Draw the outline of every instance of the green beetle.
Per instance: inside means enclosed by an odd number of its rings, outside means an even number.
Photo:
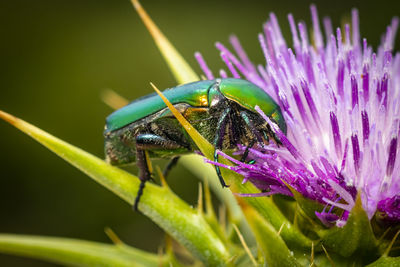
[[[271,137],[279,143],[266,121],[256,112],[255,106],[259,106],[263,112],[276,122],[282,131],[286,133],[286,125],[279,106],[274,101],[264,90],[245,80],[229,78],[200,81],[187,84],[168,89],[163,92],[165,96],[197,130],[202,135],[218,149],[235,149],[240,144],[250,147],[256,143],[267,143]],[[134,209],[136,210],[146,182],[151,179],[151,172],[149,166],[149,158],[173,158],[165,170],[165,175],[177,161],[180,155],[198,150],[196,145],[159,96],[154,93],[138,99],[108,116],[104,133],[106,161],[113,165],[121,165],[136,162],[139,169],[140,187],[135,200]],[[227,187],[222,177],[218,166],[216,170],[222,186]],[[241,159],[247,158],[248,148]],[[215,152],[214,159],[218,161],[218,156]]]

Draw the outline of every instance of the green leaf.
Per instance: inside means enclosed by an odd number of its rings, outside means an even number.
[[[294,211],[288,211],[293,213],[295,217],[294,220],[294,224],[304,233],[311,239],[315,240],[320,238],[319,233],[322,230],[327,229],[318,218],[315,214],[316,211],[323,211],[323,206],[319,203],[313,200],[306,198],[292,187],[289,184],[285,183],[289,190],[292,192],[294,200],[297,205],[297,209]],[[276,200],[280,198],[273,198]]]
[[[244,217],[240,208],[238,204],[230,190],[226,188],[222,188],[215,171],[215,168],[210,164],[204,162],[204,157],[194,154],[186,155],[180,157],[179,164],[181,164],[200,179],[209,184],[212,190],[221,202],[225,204],[229,211],[229,215],[232,223],[237,223],[241,222]]]
[[[248,206],[244,206],[244,213],[252,229],[266,262],[270,266],[289,266],[287,267],[296,266],[301,266],[299,262],[297,262],[292,253],[286,245],[282,238],[271,224],[269,223],[252,208]]]
[[[391,257],[383,256],[376,261],[366,266],[369,267],[400,267],[400,257]]]
[[[335,227],[325,231],[326,232],[322,239],[323,244],[327,250],[337,253],[345,257],[349,257],[353,255],[356,258],[363,258],[376,257],[374,251],[377,247],[377,242],[375,238],[367,215],[363,208],[360,196],[358,195],[354,206],[344,227],[343,228]]]
[[[169,261],[168,257],[145,252],[128,246],[122,243],[114,245],[66,238],[44,237],[23,235],[5,234],[0,234],[0,252],[14,255],[25,256],[49,261],[57,263],[79,266],[135,266],[139,267],[144,266],[168,266]]]
[[[315,214],[315,211],[321,211],[324,207],[319,203],[315,201],[308,198],[306,198],[292,187],[289,184],[285,183],[289,190],[292,192],[293,196],[296,201],[298,205],[307,216],[312,219],[316,221],[320,221],[319,220]]]
[[[312,241],[307,237],[295,226],[287,219],[275,204],[271,197],[247,197],[243,199],[250,205],[255,208],[264,219],[268,222],[277,230],[283,225],[283,227],[280,234],[290,248],[299,248],[305,250],[311,248]]]
[[[289,196],[278,194],[276,194],[271,196],[276,206],[278,207],[288,220],[294,222],[296,213],[298,208],[297,202],[293,199],[294,198]]]
[[[224,265],[230,256],[225,245],[218,237],[208,224],[202,215],[192,208],[178,197],[166,187],[160,187],[150,183],[146,183],[146,188],[139,204],[139,210],[151,219],[190,251],[195,256],[205,263],[213,265]],[[111,166],[104,161],[84,151],[61,140],[26,122],[4,112],[0,111],[0,118],[8,122],[30,136],[98,182],[132,205],[139,187],[139,179],[132,175],[118,168]]]
[[[150,33],[168,65],[173,74],[173,75],[179,84],[187,83],[200,80],[198,76],[175,48],[163,34],[147,13],[140,4],[138,0],[132,0],[134,7],[140,16],[145,25]]]

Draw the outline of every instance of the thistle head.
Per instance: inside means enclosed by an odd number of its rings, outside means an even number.
[[[286,136],[274,122],[259,110],[284,145],[279,146],[273,143],[267,146],[257,146],[250,149],[250,155],[255,161],[254,165],[238,162],[233,169],[244,176],[243,182],[251,181],[263,192],[251,196],[261,196],[279,194],[293,196],[292,189],[298,192],[305,198],[314,200],[323,205],[323,209],[315,212],[320,221],[330,227],[334,225],[343,226],[355,204],[356,195],[360,195],[362,205],[370,220],[378,211],[382,220],[400,221],[399,189],[400,183],[398,154],[400,82],[400,54],[392,51],[399,22],[397,18],[393,19],[383,35],[381,45],[376,49],[372,48],[365,39],[360,39],[358,11],[352,10],[351,24],[346,24],[344,28],[333,29],[329,18],[324,18],[322,31],[315,6],[311,6],[312,26],[313,35],[309,38],[306,25],[301,21],[297,25],[291,13],[288,17],[292,35],[292,42],[288,44],[282,35],[276,16],[272,12],[258,37],[265,59],[265,64],[255,65],[250,61],[236,37],[229,38],[235,54],[219,42],[216,45],[229,72],[221,70],[218,75],[225,77],[245,78],[262,88],[280,105],[288,130]],[[195,55],[208,80],[215,77],[199,53]],[[244,153],[245,147],[239,146],[240,152]]]

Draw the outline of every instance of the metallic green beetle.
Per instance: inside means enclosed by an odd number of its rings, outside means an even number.
[[[282,131],[286,133],[286,125],[279,106],[274,101],[271,97],[260,88],[245,80],[229,78],[194,82],[165,90],[163,94],[183,115],[194,127],[202,135],[218,149],[235,149],[240,144],[250,147],[257,142],[262,144],[268,142],[270,137],[279,143],[266,121],[256,112],[255,106],[259,106],[263,112],[276,122]],[[198,150],[195,144],[158,95],[154,93],[138,99],[108,116],[104,133],[106,161],[114,165],[121,165],[136,162],[139,169],[140,187],[136,197],[134,206],[136,210],[146,182],[151,179],[151,172],[149,168],[149,158],[173,158],[166,170],[165,175],[177,161],[180,155]],[[219,168],[215,167],[222,186],[227,186],[222,178]],[[246,160],[248,149],[247,149],[242,160]],[[218,156],[215,152],[214,159],[218,161]]]

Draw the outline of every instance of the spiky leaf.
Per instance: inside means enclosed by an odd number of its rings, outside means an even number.
[[[160,187],[150,183],[147,183],[145,191],[139,204],[140,211],[150,218],[163,229],[177,240],[197,257],[204,262],[215,265],[224,265],[229,257],[228,251],[224,244],[209,226],[204,217],[174,194],[173,192],[166,187]],[[3,119],[30,136],[85,173],[99,183],[132,205],[139,186],[139,179],[132,175],[118,168],[111,166],[104,161],[47,133],[40,129],[24,121],[4,112],[0,111],[0,118]]]
[[[198,76],[175,48],[163,34],[152,20],[148,15],[141,5],[138,0],[131,0],[134,6],[144,23],[154,39],[156,44],[158,47],[169,67],[178,83],[180,84],[187,83],[200,80]]]
[[[343,228],[335,227],[327,230],[322,242],[325,247],[329,250],[339,254],[345,257],[349,257],[353,255],[360,258],[365,258],[376,257],[374,250],[377,246],[377,242],[375,238],[367,215],[362,206],[361,199],[359,195],[358,195],[354,206],[344,227]],[[364,254],[358,254],[362,252]],[[357,259],[354,259],[355,262]]]
[[[248,206],[244,205],[245,212],[244,213],[255,235],[258,244],[261,250],[265,260],[268,266],[301,266],[299,262],[295,259],[292,253],[287,246],[282,238],[277,232],[273,226],[269,223],[252,208]]]
[[[10,254],[30,257],[49,261],[65,265],[86,266],[132,266],[136,267],[153,266],[168,266],[169,261],[167,257],[146,252],[121,244],[114,245],[95,242],[85,241],[67,238],[43,237],[23,235],[4,234],[0,234],[0,252]]]
[[[366,266],[369,267],[400,267],[400,257],[391,257],[383,256],[376,261]]]

